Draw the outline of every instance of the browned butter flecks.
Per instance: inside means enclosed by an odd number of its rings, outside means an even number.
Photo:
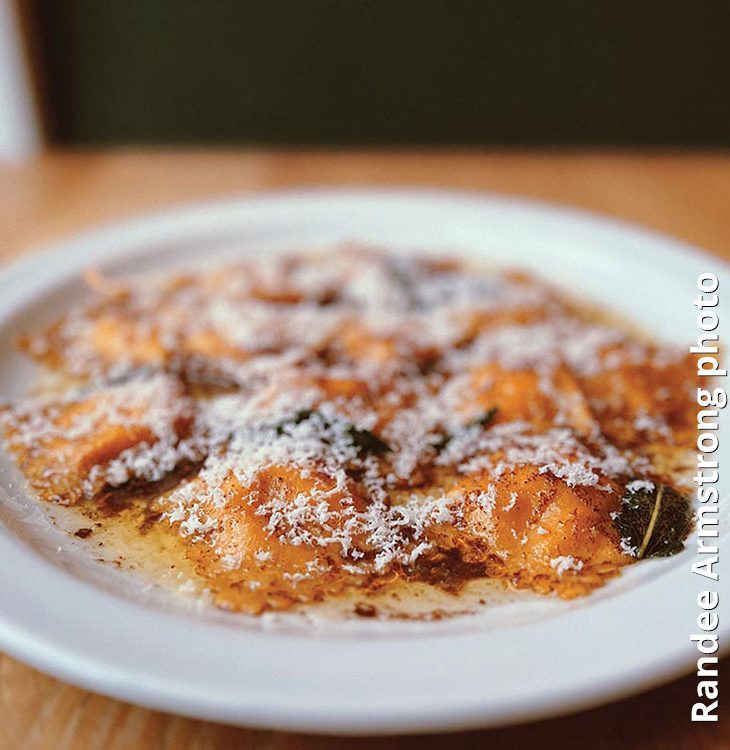
[[[22,339],[24,351],[64,378],[65,388],[5,407],[0,425],[6,445],[37,495],[48,502],[78,506],[97,516],[136,497],[139,535],[163,527],[180,541],[174,549],[222,607],[255,613],[379,590],[395,583],[454,591],[473,579],[499,578],[514,586],[568,598],[586,594],[650,550],[676,551],[688,529],[688,507],[678,491],[678,472],[693,442],[693,366],[682,354],[646,340],[523,273],[487,271],[455,261],[396,255],[349,247],[325,253],[258,257],[220,269],[113,281],[91,278],[93,297],[45,329]],[[669,495],[685,520],[650,524],[655,500]],[[648,539],[654,528],[673,529],[673,540]],[[374,606],[359,601],[355,612],[365,618],[378,614]]]

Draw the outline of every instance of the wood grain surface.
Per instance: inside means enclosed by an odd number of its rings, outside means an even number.
[[[183,202],[285,187],[336,185],[395,185],[487,190],[564,203],[605,213],[678,236],[730,260],[730,154],[725,153],[487,152],[220,152],[121,152],[95,153],[49,153],[28,164],[0,165],[0,262],[6,262],[94,225]],[[615,704],[575,715],[517,727],[459,734],[368,739],[315,737],[226,727],[146,710],[69,686],[0,654],[0,749],[55,750],[97,748],[119,750],[251,748],[276,750],[355,748],[399,750],[403,748],[489,748],[493,750],[544,748],[607,750],[723,750],[730,748],[730,711],[723,704],[719,724],[692,725],[688,719],[696,682],[690,677]]]

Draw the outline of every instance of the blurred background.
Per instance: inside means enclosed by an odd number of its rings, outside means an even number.
[[[0,0],[0,97],[4,154],[35,149],[40,142],[67,146],[168,145],[351,145],[724,146],[730,143],[729,49],[730,3],[719,0],[696,2],[669,0],[481,0],[266,0]]]

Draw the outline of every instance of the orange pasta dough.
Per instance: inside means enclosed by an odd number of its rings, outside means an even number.
[[[371,593],[390,585],[429,585],[454,594],[475,579],[500,579],[510,586],[568,598],[587,594],[652,549],[676,550],[688,528],[688,512],[672,525],[643,522],[660,512],[662,487],[679,497],[680,467],[691,447],[693,370],[687,358],[567,299],[558,290],[522,272],[485,270],[459,261],[394,255],[357,248],[341,248],[326,254],[260,257],[221,269],[110,282],[93,276],[93,297],[41,331],[27,334],[20,344],[36,361],[65,378],[69,389],[63,395],[34,397],[4,408],[0,423],[8,449],[41,500],[92,507],[115,493],[140,494],[148,523],[169,529],[218,606],[256,614],[330,600],[354,592]],[[669,529],[677,538],[646,544],[656,528]]]

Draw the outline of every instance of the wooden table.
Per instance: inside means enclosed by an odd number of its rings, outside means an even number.
[[[29,164],[0,166],[0,258],[6,261],[93,225],[185,201],[298,185],[413,185],[488,190],[572,204],[641,223],[676,235],[730,260],[730,154],[656,154],[560,152],[300,152],[50,153]],[[725,699],[720,724],[692,725],[688,719],[696,682],[691,677],[617,704],[571,716],[508,729],[422,738],[352,739],[308,737],[225,727],[149,711],[67,686],[0,654],[0,748],[75,750],[86,747],[124,749],[293,748],[404,748],[416,745],[427,748],[487,747],[491,750],[530,748],[589,748],[593,750],[653,749],[722,750],[730,747],[730,713]]]

